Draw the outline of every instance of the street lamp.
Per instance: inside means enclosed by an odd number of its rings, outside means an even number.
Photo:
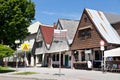
[[[16,70],[17,72],[18,64],[18,57],[17,48],[16,50]],[[18,48],[18,44],[20,43],[20,40],[15,40],[15,44],[17,45]]]
[[[105,51],[104,47],[105,43],[102,39],[100,42],[100,49],[102,53],[102,70],[104,73],[104,49]]]

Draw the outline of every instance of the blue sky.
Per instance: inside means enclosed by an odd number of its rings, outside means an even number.
[[[53,25],[53,23],[58,21],[59,18],[70,19],[76,20],[80,20],[81,15],[84,9],[84,8],[88,8],[98,10],[105,12],[113,13],[118,14],[120,15],[120,0],[32,0],[35,4],[35,10],[36,8],[35,16],[35,20],[33,22],[39,21],[40,22],[43,24],[46,24]]]

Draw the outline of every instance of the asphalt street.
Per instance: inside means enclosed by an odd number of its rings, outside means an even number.
[[[22,78],[18,77],[20,78],[12,77],[1,77],[0,75],[0,80],[35,80],[37,79],[32,79]]]
[[[18,68],[18,72],[23,72],[28,71],[32,72],[36,72],[39,74],[27,75],[15,75],[13,74],[17,72],[11,73],[0,74],[1,77],[16,77],[17,79],[18,80],[18,78],[24,78],[26,79],[24,80],[30,79],[28,80],[32,79],[45,80],[120,80],[120,73],[113,73],[107,72],[103,73],[102,71],[86,70],[73,69],[69,69],[63,68],[62,69],[56,68],[47,68],[38,67],[34,67],[30,68]],[[1,80],[8,80],[6,79],[0,79]],[[14,80],[16,79],[11,79]],[[15,69],[14,67],[13,69]],[[23,79],[19,79],[21,80]],[[59,75],[60,74],[62,75]]]

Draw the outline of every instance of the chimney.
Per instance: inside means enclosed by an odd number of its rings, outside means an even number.
[[[53,25],[54,27],[55,30],[57,26],[56,22],[55,21]]]

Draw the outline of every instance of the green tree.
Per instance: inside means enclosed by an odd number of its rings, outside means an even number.
[[[22,41],[29,33],[28,32],[27,27],[31,24],[32,20],[34,20],[35,11],[35,7],[34,3],[30,0],[0,0],[0,43],[5,45],[9,45],[10,47],[15,48],[15,44],[14,41],[18,39]]]
[[[13,55],[14,51],[14,50],[9,47],[5,45],[0,44],[0,59],[5,58],[3,57],[8,57],[12,55]]]
[[[3,60],[4,57],[8,57],[13,55],[14,51],[14,50],[6,45],[4,45],[0,44],[0,60]],[[7,66],[7,61],[5,61],[4,64],[4,66]]]

